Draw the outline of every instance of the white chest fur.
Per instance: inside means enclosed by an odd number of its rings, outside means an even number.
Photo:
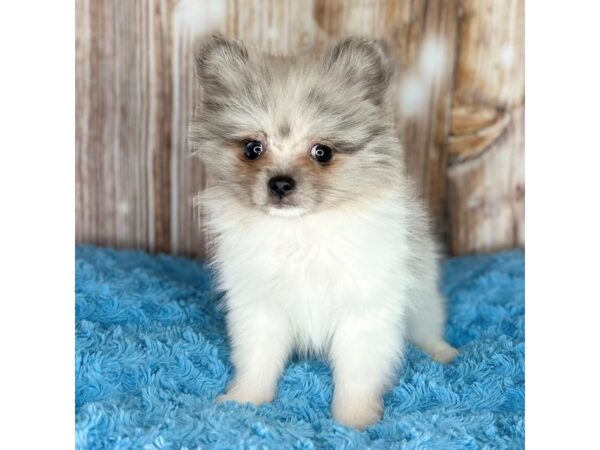
[[[229,310],[246,310],[250,315],[255,308],[268,307],[284,316],[293,335],[294,345],[302,350],[324,350],[339,320],[349,313],[364,309],[366,317],[371,313],[395,315],[406,306],[398,304],[401,290],[406,289],[409,275],[406,266],[408,248],[403,225],[404,211],[390,199],[357,211],[340,211],[312,214],[295,218],[274,217],[262,214],[248,214],[236,221],[224,214],[215,214],[212,224],[218,236],[217,241],[216,261],[219,267],[221,287],[227,291],[227,306]]]

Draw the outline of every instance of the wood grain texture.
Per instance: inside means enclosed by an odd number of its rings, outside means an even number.
[[[501,249],[524,245],[524,15],[522,0],[507,0],[499,2],[470,0],[461,0],[459,6],[460,17],[457,61],[453,100],[452,125],[447,150],[449,165],[447,171],[448,189],[447,206],[449,230],[448,242],[451,253],[460,254]]]
[[[171,125],[170,50],[170,24],[172,5],[166,1],[143,1],[135,2],[78,0],[76,4],[76,147],[76,197],[76,238],[78,242],[89,242],[103,245],[140,247],[153,251],[169,251],[170,219],[170,178],[169,174]]]
[[[473,159],[500,140],[498,119],[522,98],[522,92],[502,87],[507,79],[516,79],[516,72],[497,71],[492,61],[483,69],[487,49],[472,45],[485,26],[495,30],[494,17],[512,21],[518,20],[518,6],[482,8],[459,0],[303,0],[139,0],[134,2],[114,0],[76,0],[76,175],[76,240],[82,242],[200,256],[207,252],[201,218],[193,198],[211,181],[198,160],[190,157],[187,145],[187,126],[202,93],[194,78],[193,47],[197,38],[217,31],[275,53],[315,52],[346,36],[360,34],[384,40],[398,64],[391,91],[398,133],[404,145],[407,166],[433,213],[440,232],[447,232],[454,252],[491,247],[497,236],[491,231],[485,239],[473,232],[478,220],[454,212],[453,200],[461,211],[472,206],[464,192],[474,188],[457,176],[473,165],[461,168],[459,163]],[[480,164],[506,164],[501,170],[521,171],[519,153],[512,158],[480,159]],[[485,45],[503,46],[507,36],[498,37],[491,31]],[[485,188],[482,202],[494,197],[499,189],[493,184]],[[519,129],[516,115],[500,129]],[[470,232],[458,239],[458,229],[468,226]],[[509,138],[503,146],[519,145],[520,140]],[[478,21],[481,14],[487,14],[484,24]],[[497,87],[495,94],[488,94],[491,85]],[[480,173],[495,172],[491,165]],[[465,246],[464,239],[476,242]],[[516,42],[522,37],[508,36]],[[517,210],[511,220],[517,220]]]

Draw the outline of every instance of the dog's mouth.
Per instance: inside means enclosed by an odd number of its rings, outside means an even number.
[[[306,212],[305,208],[301,207],[294,198],[293,196],[286,197],[280,198],[271,196],[268,203],[267,208],[269,215],[280,217],[296,217],[305,214]]]
[[[297,207],[299,206],[294,196],[288,196],[281,198],[271,195],[268,202],[268,206],[271,207],[281,209]]]
[[[297,217],[306,214],[307,211],[302,207],[286,205],[280,206],[274,206],[272,205],[268,207],[268,211],[269,215],[276,217]]]

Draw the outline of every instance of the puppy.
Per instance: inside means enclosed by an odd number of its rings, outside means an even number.
[[[362,429],[381,418],[383,394],[393,385],[407,338],[439,362],[450,362],[458,352],[444,341],[445,303],[438,290],[438,259],[427,216],[405,172],[401,145],[396,137],[386,94],[393,67],[379,42],[360,38],[346,39],[319,57],[276,56],[262,53],[218,35],[204,42],[196,56],[197,71],[203,90],[201,114],[190,123],[190,146],[203,162],[215,185],[202,192],[200,201],[207,214],[207,227],[214,237],[214,259],[221,288],[226,291],[227,323],[235,375],[222,399],[258,404],[272,401],[287,359],[293,351],[328,356],[334,376],[333,417],[342,423]]]

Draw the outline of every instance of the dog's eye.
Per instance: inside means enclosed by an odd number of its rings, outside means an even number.
[[[244,154],[246,158],[250,160],[254,160],[258,158],[263,152],[263,144],[259,141],[251,140],[245,143]]]
[[[333,153],[331,148],[325,145],[317,144],[312,147],[311,151],[311,155],[313,159],[320,163],[326,163],[330,161]]]

